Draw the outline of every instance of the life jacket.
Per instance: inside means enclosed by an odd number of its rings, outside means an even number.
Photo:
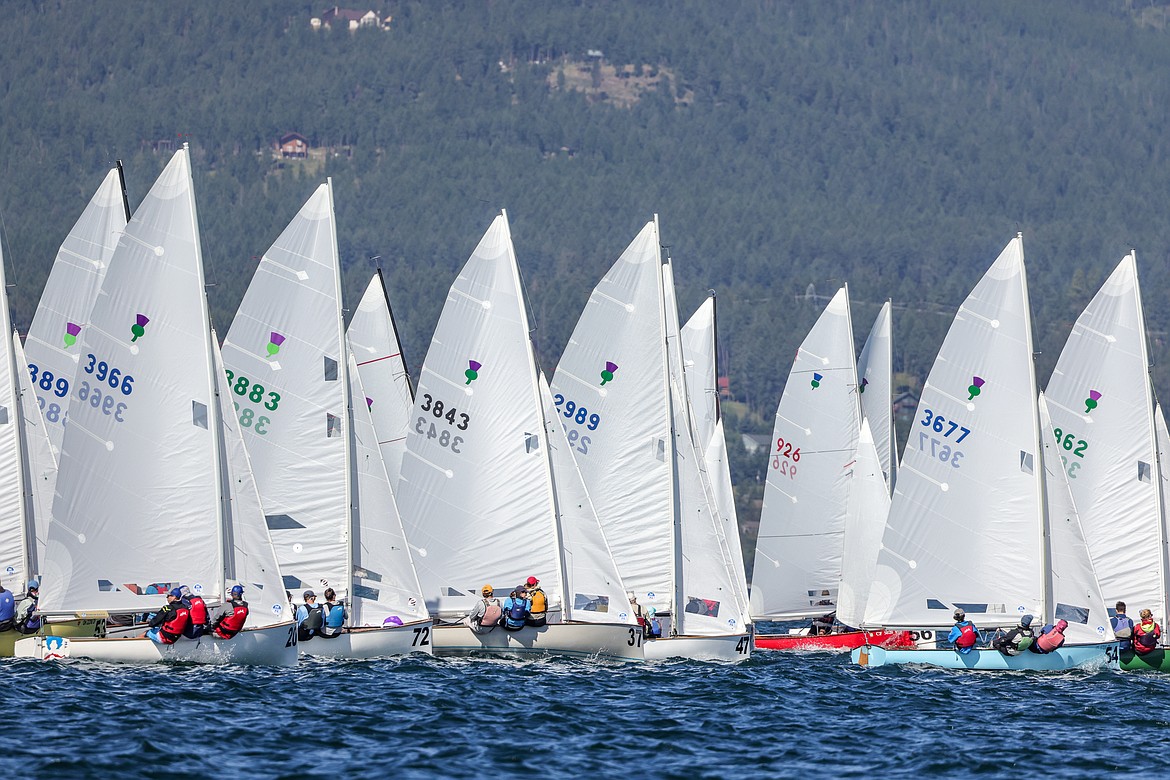
[[[978,635],[972,623],[967,621],[957,626],[960,632],[958,637],[954,641],[955,646],[959,648],[970,648],[974,647],[978,639]]]
[[[524,627],[527,610],[527,599],[514,598],[508,600],[512,603],[508,608],[507,613],[505,627],[514,628]]]
[[[25,601],[32,601],[29,605],[23,609],[18,608],[16,619],[16,629],[23,634],[29,634],[34,633],[40,629],[42,624],[42,618],[35,613],[38,605],[38,599],[27,595],[25,600],[21,602],[21,606],[24,606]]]
[[[483,614],[479,620],[479,625],[484,626],[494,626],[498,625],[503,615],[503,610],[498,600],[493,598],[492,600],[485,599],[485,609]]]
[[[230,639],[240,632],[244,626],[249,613],[248,603],[242,601],[237,603],[233,602],[233,612],[219,619],[214,628],[214,635],[222,639]]]
[[[547,598],[545,592],[538,587],[534,590],[530,591],[531,606],[529,610],[530,614],[534,617],[538,617],[544,615],[547,611]]]
[[[189,609],[179,601],[174,604],[174,614],[159,627],[158,635],[164,644],[173,644],[181,637],[190,620]]]
[[[340,629],[344,624],[346,616],[346,612],[345,608],[342,604],[338,603],[332,605],[328,605],[328,611],[325,616],[325,627],[332,629]]]
[[[324,622],[324,614],[323,607],[318,604],[310,608],[306,606],[307,614],[301,624],[301,628],[310,631],[316,631],[320,630]]]
[[[1131,638],[1133,634],[1134,623],[1127,615],[1117,615],[1114,619],[1115,623],[1114,632],[1116,638],[1120,640],[1127,640]]]
[[[189,612],[191,623],[197,626],[205,626],[208,621],[208,611],[204,599],[198,595],[189,597]]]
[[[1037,638],[1035,643],[1040,653],[1050,653],[1064,644],[1065,637],[1062,631],[1055,628]]]
[[[1148,653],[1156,647],[1159,632],[1157,624],[1152,620],[1148,622],[1141,622],[1136,625],[1134,631],[1133,649],[1140,654]]]

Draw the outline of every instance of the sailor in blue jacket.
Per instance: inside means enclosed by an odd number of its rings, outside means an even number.
[[[961,609],[956,609],[954,613],[955,624],[948,635],[948,641],[952,643],[958,653],[963,654],[970,653],[982,638],[974,625],[971,621],[966,620],[965,612]]]

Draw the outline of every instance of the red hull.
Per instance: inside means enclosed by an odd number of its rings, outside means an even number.
[[[886,631],[868,632],[856,631],[837,634],[812,636],[806,635],[756,635],[754,646],[758,649],[783,650],[834,650],[843,651],[867,645],[876,645],[887,648],[912,648],[916,646],[908,631]]]

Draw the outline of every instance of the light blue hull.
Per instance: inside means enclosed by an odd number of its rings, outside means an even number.
[[[967,654],[961,654],[952,649],[916,649],[902,650],[868,646],[854,649],[851,654],[852,662],[864,666],[876,666],[900,664],[920,664],[952,669],[1057,671],[1078,668],[1098,668],[1119,669],[1118,642],[1087,645],[1065,646],[1047,654],[1025,652],[1015,656],[1006,656],[993,649],[976,649]]]

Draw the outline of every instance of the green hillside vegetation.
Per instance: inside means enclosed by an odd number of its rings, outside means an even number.
[[[804,299],[810,284],[820,297],[849,282],[859,345],[883,300],[895,301],[896,368],[922,381],[959,302],[1015,232],[1024,232],[1041,380],[1046,379],[1076,316],[1124,253],[1136,247],[1149,318],[1156,388],[1167,389],[1168,255],[1170,56],[1165,4],[1132,0],[1045,2],[735,2],[390,2],[373,9],[394,19],[388,29],[312,29],[309,19],[325,6],[262,0],[246,2],[26,2],[10,9],[0,33],[0,221],[16,325],[27,328],[57,247],[114,159],[125,160],[132,205],[138,203],[178,142],[191,143],[214,321],[224,333],[260,256],[324,176],[334,177],[347,300],[354,303],[377,262],[385,268],[409,363],[417,372],[450,282],[497,211],[507,208],[528,293],[540,360],[550,373],[593,286],[644,223],[657,213],[676,268],[682,310],[689,313],[710,289],[718,291],[724,369],[749,413],[730,416],[735,428],[766,433],[796,348],[824,302]],[[735,476],[745,509],[758,497],[761,456],[748,459],[730,429]],[[305,162],[273,159],[273,141],[290,130],[304,134],[319,152]]]

